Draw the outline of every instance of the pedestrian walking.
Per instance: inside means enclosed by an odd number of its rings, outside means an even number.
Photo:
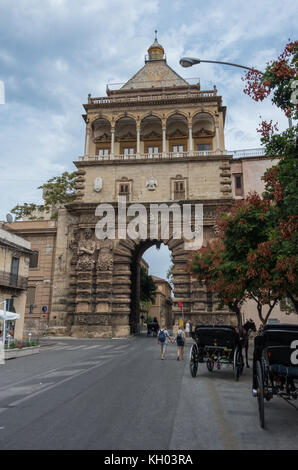
[[[165,356],[167,345],[169,341],[172,343],[174,342],[171,338],[165,325],[163,325],[161,329],[159,331],[157,337],[157,341],[159,345],[160,343],[161,349],[161,359],[164,360],[165,358]]]
[[[190,336],[191,324],[190,320],[189,319],[186,323],[185,327],[185,331],[186,337],[189,337]]]
[[[180,325],[178,328],[178,330],[176,335],[177,351],[177,359],[179,362],[180,358],[183,360],[184,348],[186,339],[185,334],[185,333]]]

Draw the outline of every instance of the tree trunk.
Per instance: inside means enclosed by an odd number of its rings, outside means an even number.
[[[287,293],[288,296],[292,302],[296,312],[298,315],[298,300],[294,298],[294,296],[289,293]]]
[[[230,302],[228,306],[236,315],[237,319],[238,327],[241,327],[242,325],[242,318],[241,311],[239,307],[238,302]]]

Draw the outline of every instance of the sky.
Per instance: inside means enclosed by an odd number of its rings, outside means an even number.
[[[0,221],[17,203],[32,202],[41,203],[41,191],[36,188],[52,177],[75,169],[73,163],[84,151],[84,122],[81,116],[84,112],[82,104],[87,102],[88,92],[93,96],[105,96],[106,84],[127,82],[144,64],[144,56],[154,39],[154,30],[158,29],[158,39],[165,49],[168,64],[184,78],[200,77],[201,89],[212,89],[215,84],[227,110],[225,133],[226,149],[231,150],[260,147],[259,136],[256,131],[261,118],[278,121],[280,131],[287,127],[287,119],[269,102],[256,103],[243,93],[242,70],[234,67],[219,65],[203,64],[186,69],[180,66],[179,59],[183,56],[198,57],[202,59],[232,62],[264,70],[266,63],[280,54],[289,38],[295,40],[297,31],[298,3],[287,0],[249,0],[145,0],[14,0],[1,0],[0,7]],[[157,255],[151,256],[159,271],[154,273],[160,276],[168,270],[165,264],[160,268],[162,250],[158,253],[153,247]]]

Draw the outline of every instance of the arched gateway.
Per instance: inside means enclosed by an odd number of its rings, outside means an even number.
[[[77,168],[76,189],[76,199],[58,213],[56,254],[50,325],[53,329],[64,331],[76,336],[127,336],[137,328],[139,310],[139,261],[145,250],[155,244],[165,243],[171,251],[174,264],[174,298],[173,311],[176,326],[181,316],[177,301],[183,301],[185,319],[191,319],[193,324],[200,322],[234,322],[234,315],[226,309],[220,310],[217,302],[184,269],[191,252],[185,245],[184,232],[178,237],[174,234],[172,221],[167,236],[159,230],[156,236],[150,236],[149,232],[135,238],[119,236],[118,211],[118,198],[124,198],[128,211],[125,222],[130,222],[129,208],[138,203],[146,209],[152,204],[169,206],[173,203],[182,210],[185,205],[191,205],[193,212],[196,205],[203,204],[203,238],[205,243],[215,236],[213,228],[217,207],[227,207],[232,203],[231,188],[231,164],[232,156],[227,154],[224,144],[224,125],[226,108],[216,90],[201,91],[199,82],[191,86],[167,65],[163,49],[156,40],[148,50],[143,68],[118,90],[107,89],[107,97],[93,98],[89,95],[85,109],[86,135],[84,155],[75,162]],[[103,204],[115,211],[115,233],[110,225],[110,238],[101,239],[96,232],[98,222],[103,214]],[[112,212],[109,217],[109,222],[114,221]],[[191,221],[193,229],[194,222],[192,214]]]

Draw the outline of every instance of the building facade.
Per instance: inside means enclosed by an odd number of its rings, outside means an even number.
[[[139,322],[139,293],[140,259],[148,247],[165,243],[171,252],[174,265],[173,276],[175,299],[183,301],[185,316],[189,316],[193,323],[199,322],[234,321],[234,315],[228,311],[219,310],[215,301],[211,313],[205,290],[183,269],[190,253],[185,249],[185,238],[176,239],[173,235],[171,223],[169,233],[165,236],[158,230],[155,237],[151,237],[148,231],[144,237],[135,240],[119,237],[118,216],[118,199],[121,195],[128,205],[141,202],[149,211],[150,204],[175,203],[182,208],[183,203],[204,205],[204,241],[213,237],[213,225],[217,206],[229,206],[232,202],[231,175],[231,156],[226,151],[224,141],[224,126],[226,109],[216,89],[202,91],[199,84],[190,85],[168,66],[162,46],[156,40],[149,49],[144,65],[131,79],[118,90],[107,90],[107,98],[92,98],[89,94],[84,117],[86,125],[85,153],[75,163],[77,169],[76,200],[60,211],[57,227],[56,259],[66,255],[65,263],[54,272],[51,320],[57,329],[67,327],[73,336],[108,336],[127,335],[134,331]],[[116,239],[98,240],[94,230],[99,219],[95,212],[100,203],[108,203],[115,209]],[[180,311],[176,303],[173,307],[173,314],[177,325]]]
[[[0,310],[4,310],[4,302],[6,302],[6,310],[12,312],[19,314],[20,318],[16,320],[6,321],[6,333],[15,339],[22,339],[24,326],[26,298],[27,296],[27,286],[29,267],[29,260],[33,253],[30,248],[30,243],[18,236],[0,227]],[[1,321],[1,335],[3,330],[3,325]]]
[[[157,319],[159,326],[165,325],[168,329],[172,329],[173,324],[172,307],[172,300],[171,295],[172,289],[169,283],[164,279],[158,277],[154,275],[151,275],[155,283],[157,288],[155,297],[152,301],[152,304],[149,310],[149,316]]]
[[[29,270],[27,288],[27,297],[25,307],[25,315],[24,334],[27,335],[30,331],[32,335],[40,335],[46,330],[49,323],[52,307],[52,299],[53,281],[55,265],[56,229],[57,222],[53,220],[37,220],[35,221],[28,221],[14,222],[6,225],[7,229],[17,234],[28,241],[31,246],[32,254],[29,261]],[[57,262],[59,266],[60,261],[58,258]]]

